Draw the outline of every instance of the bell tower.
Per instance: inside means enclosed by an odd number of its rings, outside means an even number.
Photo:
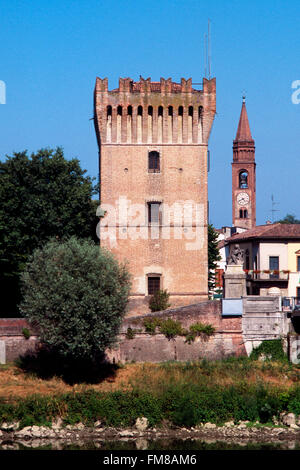
[[[255,143],[252,138],[247,114],[245,101],[245,97],[243,97],[242,107],[236,137],[233,143],[232,181],[232,220],[233,226],[249,229],[256,227],[256,181],[255,170],[256,166],[255,159]]]

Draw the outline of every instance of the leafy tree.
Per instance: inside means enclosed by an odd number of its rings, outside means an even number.
[[[215,273],[217,266],[217,261],[221,260],[221,257],[219,253],[218,244],[218,234],[212,225],[208,223],[208,289],[210,293],[215,287]]]
[[[287,214],[284,218],[275,222],[275,223],[288,224],[300,224],[300,220],[295,218],[295,216],[291,214]]]
[[[13,315],[17,312],[15,305],[19,295],[19,276],[34,249],[41,246],[52,237],[60,239],[74,235],[85,238],[96,238],[96,201],[91,200],[95,191],[91,177],[85,176],[86,171],[82,170],[77,159],[65,160],[61,147],[55,150],[42,149],[28,157],[27,152],[16,153],[11,157],[7,157],[5,162],[0,162],[0,282],[5,295],[1,300],[2,311],[7,316],[11,310]]]
[[[21,312],[28,320],[31,325],[38,330],[41,341],[51,350],[66,358],[77,359],[91,359],[95,358],[115,341],[127,304],[130,287],[130,277],[125,265],[119,265],[111,253],[102,249],[91,241],[72,237],[63,243],[55,239],[49,241],[44,247],[35,250],[31,260],[27,265],[22,275],[22,286],[23,300],[20,307]]]

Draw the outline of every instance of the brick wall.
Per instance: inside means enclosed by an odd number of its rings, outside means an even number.
[[[107,356],[110,361],[121,362],[128,362],[132,361],[141,362],[158,362],[172,360],[184,361],[205,358],[212,360],[232,356],[246,355],[242,334],[242,322],[241,317],[221,317],[221,301],[207,301],[196,304],[183,307],[145,315],[138,315],[134,317],[128,317],[124,320],[119,337],[119,343],[117,347],[107,352]],[[148,335],[144,331],[136,333],[133,339],[126,339],[126,333],[129,327],[134,330],[143,329],[143,320],[146,318],[157,317],[161,316],[179,321],[183,327],[187,328],[192,324],[199,322],[210,324],[216,328],[215,334],[207,339],[196,338],[194,342],[190,344],[185,342],[185,337],[177,337],[172,340],[168,340],[163,334]]]
[[[27,323],[25,319],[19,318],[0,318],[0,341],[5,341],[5,350],[6,362],[12,362],[20,356],[35,350],[38,340],[36,333],[32,327]],[[28,328],[31,334],[30,338],[28,339],[25,338],[22,332],[23,328]]]
[[[177,360],[181,361],[196,360],[200,358],[217,359],[233,355],[237,356],[246,354],[243,342],[241,317],[221,317],[221,301],[208,301],[179,308],[170,309],[165,311],[125,318],[120,331],[118,347],[107,351],[107,359],[116,362],[128,362],[132,361],[141,362],[158,362],[170,360]],[[127,328],[138,329],[143,327],[143,318],[162,317],[160,316],[180,321],[183,327],[187,328],[192,324],[198,322],[212,324],[216,329],[215,334],[206,340],[198,338],[191,344],[186,343],[184,337],[177,337],[173,340],[168,340],[163,334],[150,335],[143,332],[138,334],[131,340],[126,338]],[[33,330],[24,319],[0,319],[0,341],[5,341],[6,347],[6,362],[11,362],[21,355],[34,351],[38,343],[38,338]],[[32,335],[27,341],[22,333],[24,327],[29,328]]]

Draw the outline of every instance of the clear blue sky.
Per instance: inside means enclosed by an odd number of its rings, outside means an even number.
[[[203,36],[207,29],[207,19],[211,21],[212,76],[217,79],[217,112],[210,140],[211,168],[209,179],[210,221],[217,227],[231,224],[231,177],[232,141],[235,136],[241,107],[242,92],[246,89],[246,102],[252,134],[256,144],[257,182],[257,224],[263,224],[271,215],[271,194],[277,202],[275,217],[282,217],[290,212],[300,218],[299,199],[299,170],[300,106],[292,103],[292,82],[300,79],[300,49],[299,2],[295,0],[284,1],[230,0],[226,1],[178,0],[52,0],[48,2],[40,0],[0,0],[1,21],[0,26],[1,56],[0,80],[5,81],[7,89],[7,103],[0,106],[0,158],[21,150],[35,151],[42,147],[63,146],[66,158],[77,157],[90,176],[98,175],[97,147],[93,123],[93,92],[96,76],[108,77],[110,89],[118,86],[118,76],[138,79],[140,74],[153,80],[170,77],[175,81],[192,76],[194,82],[202,81],[204,70]]]

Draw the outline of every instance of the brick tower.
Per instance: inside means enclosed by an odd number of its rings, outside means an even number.
[[[256,181],[255,170],[256,166],[255,159],[255,143],[251,135],[244,97],[243,100],[238,128],[235,140],[233,142],[232,184],[232,220],[233,226],[249,229],[256,227]]]
[[[99,149],[100,194],[102,215],[100,223],[100,243],[115,254],[119,261],[127,260],[132,277],[132,288],[130,300],[130,313],[142,313],[149,310],[148,305],[149,296],[159,289],[168,289],[172,307],[194,303],[207,297],[207,144],[215,113],[216,97],[215,79],[203,79],[203,90],[192,89],[192,80],[181,79],[181,83],[175,83],[169,78],[156,82],[140,77],[138,83],[129,78],[119,79],[119,88],[109,91],[107,79],[96,78],[94,97],[94,120]]]

